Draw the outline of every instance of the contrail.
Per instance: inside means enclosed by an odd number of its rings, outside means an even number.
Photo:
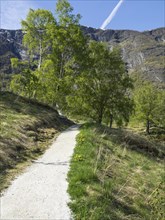
[[[120,0],[116,6],[105,21],[103,23],[100,28],[101,29],[105,30],[106,26],[111,22],[113,18],[116,14],[118,10],[124,1],[125,0]]]

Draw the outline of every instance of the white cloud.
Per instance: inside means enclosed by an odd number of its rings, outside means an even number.
[[[30,1],[22,0],[23,1],[17,0],[2,0],[0,4],[1,4],[0,19],[0,28],[7,29],[20,29],[21,27],[20,23],[23,18],[24,20],[30,8],[36,9],[37,7],[37,6],[34,1]]]

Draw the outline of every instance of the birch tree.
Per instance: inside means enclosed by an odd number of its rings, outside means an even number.
[[[28,14],[25,20],[22,20],[21,25],[22,23],[22,29],[24,33],[23,42],[24,46],[28,49],[28,51],[33,59],[37,59],[38,61],[38,69],[40,69],[43,61],[44,56],[46,56],[50,51],[51,43],[49,38],[48,31],[51,25],[55,25],[56,23],[55,19],[53,15],[50,11],[42,9],[38,9],[36,10],[30,9]]]

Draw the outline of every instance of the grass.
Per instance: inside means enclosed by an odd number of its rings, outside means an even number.
[[[46,150],[48,146],[51,142],[59,133],[67,127],[73,123],[65,118],[61,118],[57,112],[53,109],[47,106],[31,101],[8,92],[1,92],[0,95],[0,160],[0,191],[7,187],[16,174],[20,172],[29,164]]]
[[[71,196],[70,206],[73,212],[75,220],[143,220],[163,220],[163,211],[164,206],[163,201],[165,189],[164,182],[165,178],[164,173],[164,166],[163,161],[164,153],[164,149],[143,137],[133,133],[128,130],[116,129],[109,129],[106,127],[86,124],[81,128],[81,132],[77,137],[77,143],[71,163],[71,168],[68,175],[69,185],[69,189],[68,190]]]

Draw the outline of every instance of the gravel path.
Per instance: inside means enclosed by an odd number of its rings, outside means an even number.
[[[44,155],[33,163],[32,166],[28,167],[24,174],[23,174],[13,181],[12,185],[8,189],[1,198],[0,219],[12,219],[16,220],[20,219],[25,220],[35,219],[36,220],[40,219],[45,220],[49,219],[54,220],[67,220],[72,219],[70,210],[67,205],[69,201],[69,195],[67,194],[67,190],[68,184],[66,180],[69,167],[69,162],[72,155],[74,147],[76,143],[75,138],[78,133],[78,126],[72,126],[72,127],[61,133],[54,143],[52,145],[45,153]]]

